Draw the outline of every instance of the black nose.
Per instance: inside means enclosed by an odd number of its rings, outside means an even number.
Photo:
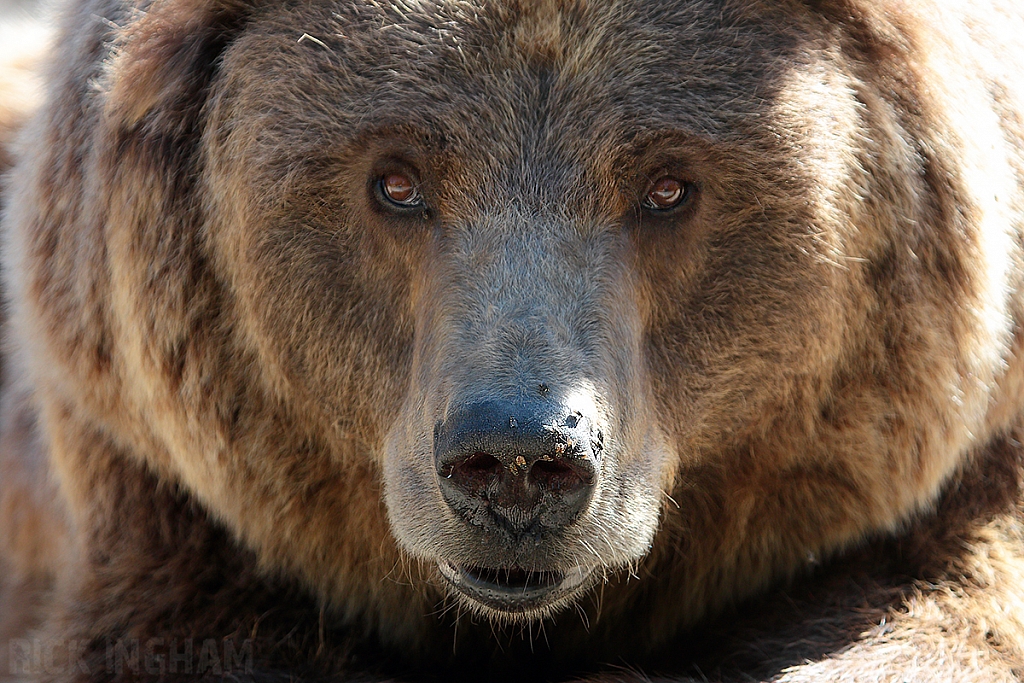
[[[576,519],[586,506],[596,485],[598,470],[596,465],[603,444],[600,432],[594,431],[590,417],[575,411],[540,405],[501,401],[487,401],[468,405],[456,411],[435,427],[434,454],[441,492],[449,506],[475,524],[504,523],[519,531],[535,528],[561,528]]]

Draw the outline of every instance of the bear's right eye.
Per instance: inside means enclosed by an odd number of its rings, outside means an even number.
[[[377,184],[378,193],[385,202],[401,209],[409,209],[422,208],[424,203],[422,196],[414,183],[407,175],[400,173],[390,173],[381,177]]]
[[[670,176],[664,176],[653,182],[642,202],[645,207],[653,211],[664,212],[686,205],[693,197],[697,188],[694,183],[680,180]]]

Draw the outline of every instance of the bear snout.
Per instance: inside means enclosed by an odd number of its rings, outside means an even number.
[[[599,481],[599,460],[603,445],[603,435],[594,428],[594,418],[565,406],[502,400],[485,400],[463,406],[438,423],[434,431],[434,454],[438,485],[446,504],[467,522],[485,529],[520,534],[559,530],[573,523],[584,512]]]

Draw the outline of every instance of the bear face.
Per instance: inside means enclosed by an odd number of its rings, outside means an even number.
[[[615,576],[643,573],[635,585],[609,584],[603,619],[639,612],[662,640],[707,612],[927,509],[950,474],[1016,414],[1016,401],[997,391],[1010,369],[1012,226],[995,196],[1015,197],[1007,141],[964,140],[950,132],[997,121],[993,110],[949,105],[936,84],[919,91],[902,42],[920,39],[919,28],[820,6],[779,15],[772,3],[630,3],[356,4],[163,0],[141,15],[117,2],[85,3],[79,13],[110,18],[78,37],[82,73],[68,79],[32,134],[51,143],[16,180],[9,267],[17,334],[30,359],[44,424],[77,525],[92,527],[102,450],[179,485],[256,554],[264,571],[297,577],[337,612],[374,621],[398,643],[432,627],[424,616],[446,595],[498,622],[533,621],[580,603]],[[405,564],[409,586],[382,588],[378,578]],[[939,31],[933,54],[938,64],[956,54]],[[891,94],[893,71],[903,74],[898,97]],[[77,115],[73,135],[59,127]]]
[[[900,238],[896,224],[880,236],[864,204],[881,191],[858,147],[867,127],[856,74],[817,38],[816,23],[784,27],[749,8],[715,21],[710,7],[694,2],[683,7],[539,7],[471,21],[454,7],[417,13],[375,7],[269,10],[229,47],[213,94],[206,149],[212,213],[211,248],[247,317],[242,326],[270,385],[308,397],[325,423],[376,435],[369,449],[381,471],[391,530],[403,549],[437,571],[470,605],[498,618],[544,615],[610,572],[640,561],[651,547],[668,496],[683,510],[682,524],[699,529],[703,566],[693,560],[691,578],[715,571],[753,582],[897,523],[932,498],[982,417],[979,394],[953,365],[895,371],[900,379],[851,377],[849,368],[903,363],[899,350],[877,349],[877,331],[889,324],[875,262]],[[936,287],[935,297],[911,295],[898,316],[923,319],[948,289],[951,299],[975,296],[968,285],[926,270],[912,276]],[[957,388],[965,405],[909,406],[900,394],[933,382]],[[583,450],[571,457],[556,456],[559,434],[569,417],[586,421]],[[940,358],[952,338],[911,322],[905,334]],[[652,203],[653,190],[662,181],[678,184],[681,198],[666,208]],[[903,142],[884,161],[914,176]],[[885,432],[922,441],[915,450],[884,445]],[[909,184],[892,203],[912,205],[928,188]],[[532,420],[549,439],[535,454],[527,444]],[[549,595],[529,599],[519,572],[529,574]],[[959,433],[928,435],[930,424],[960,420]],[[984,334],[1005,338],[1006,319]],[[702,44],[716,44],[715,53],[700,59]],[[389,179],[407,194],[387,196]],[[971,370],[991,378],[994,367]]]
[[[311,15],[305,21],[328,36],[387,21],[406,42],[425,46],[393,64],[381,65],[390,37],[344,33],[362,48],[293,40],[291,22],[275,16],[229,48],[209,128],[220,135],[208,148],[220,225],[210,233],[242,306],[255,314],[246,329],[264,367],[279,371],[278,383],[309,391],[327,420],[374,424],[391,527],[404,549],[433,566],[459,590],[459,573],[478,569],[549,574],[556,606],[569,582],[579,592],[603,571],[619,569],[647,554],[682,454],[697,449],[679,441],[722,438],[763,410],[759,390],[792,382],[764,371],[764,356],[801,350],[801,358],[772,364],[772,371],[807,374],[824,384],[835,362],[825,350],[837,318],[829,264],[799,236],[763,259],[804,260],[808,272],[796,300],[782,268],[742,290],[732,271],[768,241],[754,197],[772,190],[731,183],[759,143],[718,122],[715,137],[697,138],[691,100],[651,107],[644,83],[661,82],[670,90],[691,93],[690,80],[666,84],[672,65],[685,63],[684,53],[668,49],[645,60],[616,43],[607,61],[592,60],[581,76],[566,67],[587,40],[643,43],[626,17],[611,23],[592,7],[577,35],[545,37],[543,28],[558,16],[524,16],[516,39],[488,25],[462,27],[453,40],[476,47],[473,52],[441,50],[427,17],[406,21],[378,10],[347,18]],[[494,487],[468,501],[446,496],[439,430],[466,418],[459,413],[496,402],[510,403],[501,416],[474,416],[477,421],[559,422],[578,412],[602,447],[579,458],[595,462],[590,494],[568,523],[546,523],[551,505],[504,505]],[[696,319],[687,311],[710,309],[727,319],[755,298],[765,298],[757,339],[744,324]],[[661,178],[679,179],[691,196],[671,210],[647,206],[645,196]],[[404,207],[382,196],[381,182],[394,175],[412,179],[418,202]],[[803,329],[770,330],[794,316],[792,307],[823,312]],[[373,413],[349,416],[364,387],[376,387],[391,397],[365,400]],[[366,357],[366,349],[387,349],[386,357],[366,359],[364,376],[351,375],[349,359]],[[320,102],[296,102],[315,78],[329,88]],[[524,600],[495,613],[543,612],[547,604]],[[279,66],[253,70],[272,38]],[[708,393],[705,381],[725,392],[700,409],[690,397]],[[789,222],[813,224],[815,207],[800,206]],[[493,79],[492,70],[507,63],[515,89]],[[279,130],[309,130],[280,150]],[[746,413],[730,414],[723,406],[741,404],[731,393],[746,394]],[[426,94],[422,84],[440,72],[447,79]],[[632,75],[625,85],[614,74],[626,63]],[[298,290],[272,287],[281,281],[306,283]],[[736,372],[733,385],[707,379]],[[691,343],[672,328],[694,328]],[[603,113],[583,124],[578,111]],[[753,226],[736,220],[735,214],[755,216]],[[268,113],[266,102],[289,103]],[[717,255],[705,245],[721,238]],[[656,395],[651,376],[664,378]],[[469,604],[488,608],[478,594]],[[486,135],[477,121],[493,122]]]

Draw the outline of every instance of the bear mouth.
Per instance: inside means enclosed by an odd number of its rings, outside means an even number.
[[[503,568],[457,567],[441,560],[438,565],[441,574],[448,584],[460,594],[475,603],[491,610],[511,615],[523,615],[542,610],[569,596],[583,585],[591,573],[591,569],[577,566],[565,572],[551,571],[531,571],[516,567]]]

